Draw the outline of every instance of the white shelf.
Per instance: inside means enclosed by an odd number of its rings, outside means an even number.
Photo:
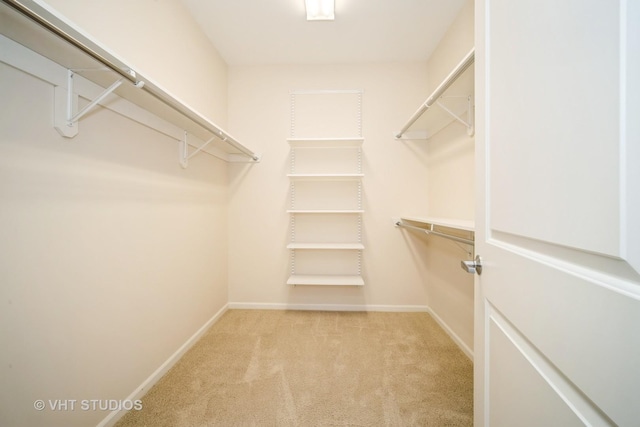
[[[360,173],[358,174],[290,174],[286,175],[293,180],[310,181],[343,181],[358,180],[365,176]]]
[[[291,243],[286,247],[289,249],[314,250],[364,250],[364,245],[360,243]]]
[[[288,213],[297,214],[355,214],[364,213],[364,210],[287,210]]]
[[[463,123],[467,128],[467,132],[471,137],[474,133],[473,118],[473,105],[472,98],[474,91],[474,59],[475,51],[473,48],[450,73],[409,119],[399,132],[395,134],[396,139],[428,139],[455,121]]]
[[[288,278],[287,285],[309,285],[332,286],[364,286],[364,279],[360,276],[317,275],[293,275]]]
[[[5,2],[0,5],[0,25],[3,35],[29,49],[47,58],[65,68],[104,88],[114,83],[119,77],[125,82],[116,88],[113,93],[204,141],[216,136],[203,152],[217,156],[226,161],[234,161],[238,155],[250,161],[259,161],[259,156],[205,116],[198,112],[147,76],[142,75],[115,54],[103,46],[66,17],[35,0],[17,2]]]
[[[473,221],[417,217],[403,217],[399,219],[394,219],[394,224],[398,227],[420,232],[423,232],[428,235],[433,235],[445,238],[472,246],[475,246],[475,238],[474,225]]]
[[[362,145],[365,139],[361,137],[354,137],[352,138],[291,138],[287,139],[288,143],[293,147],[314,147],[318,148],[331,147],[358,147]]]
[[[422,217],[412,216],[404,216],[400,218],[403,220],[420,223],[424,225],[432,225],[441,227],[445,227],[455,229],[472,232],[475,230],[475,225],[473,220],[462,220],[458,219],[438,218]]]

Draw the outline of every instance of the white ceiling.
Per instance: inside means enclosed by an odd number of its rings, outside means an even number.
[[[466,0],[335,0],[336,21],[307,21],[303,0],[183,0],[200,25],[229,65],[301,63],[340,63],[406,61],[422,61],[428,58]]]

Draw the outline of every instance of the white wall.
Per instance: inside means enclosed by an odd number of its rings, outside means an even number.
[[[464,126],[456,122],[451,124],[425,143],[428,155],[427,166],[428,171],[427,188],[429,203],[428,217],[474,220],[474,174],[474,137],[469,137]],[[473,276],[460,269],[460,260],[469,258],[466,251],[469,248],[438,237],[426,238],[427,249],[425,263],[429,273],[428,299],[431,310],[450,328],[469,349],[473,350]],[[442,80],[469,51],[474,45],[474,0],[468,0],[428,61],[428,70],[429,92],[435,88]]]
[[[228,178],[226,164],[206,154],[194,157],[185,171],[177,163],[177,141],[101,107],[81,119],[79,135],[70,140],[60,137],[53,127],[53,85],[0,63],[0,299],[2,306],[0,313],[0,425],[94,426],[110,414],[106,411],[35,411],[33,401],[64,399],[123,399],[129,396],[227,303],[227,232]],[[212,113],[217,112],[226,121],[226,66],[208,61],[217,55],[212,47],[196,44],[199,54],[189,53],[192,67],[213,71],[198,92],[185,87],[170,74],[153,76],[159,83]],[[92,8],[96,18],[85,23],[112,29],[118,26],[116,17],[127,17],[106,1],[100,9],[92,2],[59,2],[80,15]],[[167,13],[154,15],[153,9],[136,16],[141,26],[154,24],[160,30],[182,32],[188,45],[190,23]],[[158,64],[179,57],[180,46],[159,46],[149,39],[147,45],[137,47],[142,57],[158,56]],[[119,2],[121,9],[137,7],[137,2]],[[175,2],[146,2],[156,4],[160,10]],[[212,88],[224,88],[220,95]]]
[[[452,124],[429,140],[428,144],[429,156],[429,176],[428,187],[430,204],[429,216],[472,220],[474,215],[474,138],[469,137],[464,126],[457,122]],[[434,89],[474,46],[474,0],[469,0],[461,10],[449,29],[428,61],[428,79],[430,91]]]
[[[426,149],[424,145],[400,143],[392,135],[414,111],[426,89],[426,68],[424,63],[315,66],[245,66],[231,67],[229,73],[229,130],[264,154],[260,164],[251,166],[237,165],[230,166],[229,265],[229,297],[232,304],[247,304],[256,303],[282,307],[286,305],[354,305],[372,308],[386,306],[398,308],[413,306],[425,307],[427,302],[426,269],[420,261],[422,243],[409,238],[392,224],[392,217],[427,210],[427,190]],[[365,249],[363,253],[363,271],[365,286],[361,288],[286,286],[289,273],[289,253],[286,247],[289,236],[288,194],[289,148],[286,139],[290,134],[290,114],[289,91],[297,89],[363,89],[363,169],[365,176],[363,180],[364,203],[363,228]]]

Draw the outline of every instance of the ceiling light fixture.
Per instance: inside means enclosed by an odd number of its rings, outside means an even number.
[[[334,0],[305,0],[306,11],[307,15],[307,20],[335,20],[334,5]]]

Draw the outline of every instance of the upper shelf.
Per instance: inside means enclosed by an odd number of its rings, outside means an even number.
[[[403,220],[410,221],[426,225],[430,225],[455,229],[471,232],[475,230],[474,220],[466,220],[443,218],[420,217],[410,216],[404,216],[400,218]]]
[[[475,49],[471,49],[465,56],[438,86],[395,135],[396,139],[428,139],[434,135],[454,121],[459,121],[466,127],[469,135],[474,135],[472,97],[474,90],[474,73],[473,68]]]
[[[226,154],[225,160],[231,161],[232,156],[239,155],[251,161],[259,161],[259,156],[213,122],[173,95],[151,79],[134,70],[114,54],[94,40],[66,18],[40,0],[2,0],[0,11],[0,27],[3,35],[95,83],[106,88],[118,78],[131,84],[122,84],[112,92],[203,140],[213,139],[210,144],[213,151],[218,151]]]
[[[355,173],[356,174],[290,174],[286,175],[292,180],[305,181],[355,181],[359,180],[364,177],[364,174],[360,173],[359,174]]]

